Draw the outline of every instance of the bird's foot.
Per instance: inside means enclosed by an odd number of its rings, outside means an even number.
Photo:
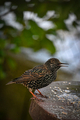
[[[41,97],[48,98],[48,96],[44,95]]]
[[[36,95],[40,95],[45,98],[48,98],[48,96],[38,93],[33,93]]]
[[[44,95],[37,89],[37,90],[39,93],[40,94],[37,93],[37,95],[40,95],[45,98],[49,98],[48,97]]]
[[[34,96],[30,99],[35,99],[39,101],[43,101],[41,100],[40,99],[35,96],[37,95],[33,95],[35,94],[31,91],[28,91]]]
[[[37,98],[33,97],[29,99],[34,100],[38,100],[36,101],[44,102],[44,100]]]

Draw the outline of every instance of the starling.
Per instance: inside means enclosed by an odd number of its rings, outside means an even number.
[[[20,84],[22,84],[29,89],[29,91],[33,96],[35,98],[38,100],[39,100],[36,96],[32,91],[33,89],[37,89],[37,92],[38,91],[40,95],[44,96],[38,89],[41,88],[45,87],[55,80],[57,76],[57,70],[61,67],[63,66],[64,67],[66,66],[64,65],[68,63],[62,63],[57,59],[55,58],[53,58],[49,59],[49,60],[44,63],[46,64],[40,65],[39,65],[35,67],[34,68],[24,72],[20,77],[14,79],[8,83],[7,84],[7,85],[15,83]]]

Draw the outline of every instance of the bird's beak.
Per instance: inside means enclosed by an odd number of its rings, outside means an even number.
[[[69,64],[67,63],[60,63],[59,66],[62,67],[68,67]]]

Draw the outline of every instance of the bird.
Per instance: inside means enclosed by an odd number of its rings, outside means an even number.
[[[55,80],[57,76],[57,72],[60,67],[67,67],[65,66],[69,64],[65,63],[62,63],[56,58],[51,58],[44,63],[45,64],[35,66],[35,67],[26,71],[19,77],[14,79],[6,84],[7,85],[15,83],[18,84],[22,84],[26,87],[27,87],[29,91],[33,96],[34,99],[41,100],[31,91],[36,90],[37,90],[41,96],[45,97],[40,91],[39,89],[47,86]]]

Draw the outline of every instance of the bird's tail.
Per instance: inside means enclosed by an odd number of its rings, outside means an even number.
[[[17,82],[15,81],[19,78],[16,78],[6,84],[7,85],[12,84]]]
[[[7,85],[12,84],[16,82],[11,81],[6,84]]]

